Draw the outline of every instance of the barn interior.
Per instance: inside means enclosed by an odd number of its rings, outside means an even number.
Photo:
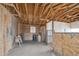
[[[7,56],[5,55],[10,56],[78,56],[79,54],[79,3],[0,3],[0,55],[3,56]],[[16,36],[19,35],[20,35],[22,40],[22,47],[16,45]]]

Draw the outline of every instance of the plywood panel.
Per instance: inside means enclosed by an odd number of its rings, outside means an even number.
[[[3,49],[2,44],[3,46],[2,41],[3,43],[2,38],[3,40],[2,35],[2,20],[1,16],[2,12],[1,14],[2,9],[0,5],[0,54],[1,56],[3,52],[2,49],[2,47]]]
[[[62,55],[62,42],[63,44],[62,39],[62,35],[58,33],[57,32],[54,36],[54,41],[53,42],[54,48],[54,52],[55,50],[57,54],[58,53],[60,55]]]
[[[12,48],[12,44],[14,39],[15,31],[15,27],[16,25],[13,26],[13,22],[14,24],[17,22],[15,21],[16,20],[12,18],[15,16],[12,16],[10,12],[4,7],[1,5],[0,6],[0,23],[1,21],[0,26],[0,55],[6,55],[11,48]],[[12,21],[14,21],[16,22],[14,22]],[[7,14],[8,14],[8,15],[7,16]]]
[[[54,37],[53,45],[52,45],[54,49],[54,53],[55,51],[56,53],[61,55],[72,56],[73,55],[74,56],[79,55],[79,33],[56,33],[55,32]]]

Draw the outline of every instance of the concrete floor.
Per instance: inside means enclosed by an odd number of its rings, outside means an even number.
[[[31,42],[27,42],[23,44],[22,49],[21,47],[17,47],[13,49],[10,51],[9,52],[8,56],[55,56],[55,55],[51,50],[50,52],[50,47],[47,45],[43,43]]]

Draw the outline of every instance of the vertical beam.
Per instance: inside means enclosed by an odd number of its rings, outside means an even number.
[[[54,44],[53,43],[55,39],[54,38],[54,30],[55,32],[54,27],[54,21],[52,19],[52,45],[51,46],[53,47],[51,47],[53,50],[54,52]]]

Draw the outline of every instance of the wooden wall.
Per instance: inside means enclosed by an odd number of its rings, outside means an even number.
[[[79,33],[54,33],[54,38],[52,47],[53,47],[55,53],[57,53],[59,55],[72,56],[74,56],[79,55]]]
[[[25,24],[21,24],[23,25],[22,29],[23,27],[23,33],[29,33],[30,31],[30,25]]]
[[[18,34],[21,34],[23,31],[23,23],[22,25],[19,21],[18,23],[18,28],[17,26],[18,32]]]
[[[3,53],[3,32],[2,21],[2,8],[0,4],[0,55],[3,55],[4,51]]]
[[[47,38],[46,40],[47,36],[46,38],[47,33],[46,30],[46,26],[41,26],[40,30],[41,36],[41,40],[42,42],[46,42],[47,44]]]
[[[15,17],[5,8],[1,5],[0,6],[0,55],[6,55],[11,48],[12,50],[13,45],[13,41],[15,36],[17,32],[17,28],[16,30],[17,25],[17,21]]]

